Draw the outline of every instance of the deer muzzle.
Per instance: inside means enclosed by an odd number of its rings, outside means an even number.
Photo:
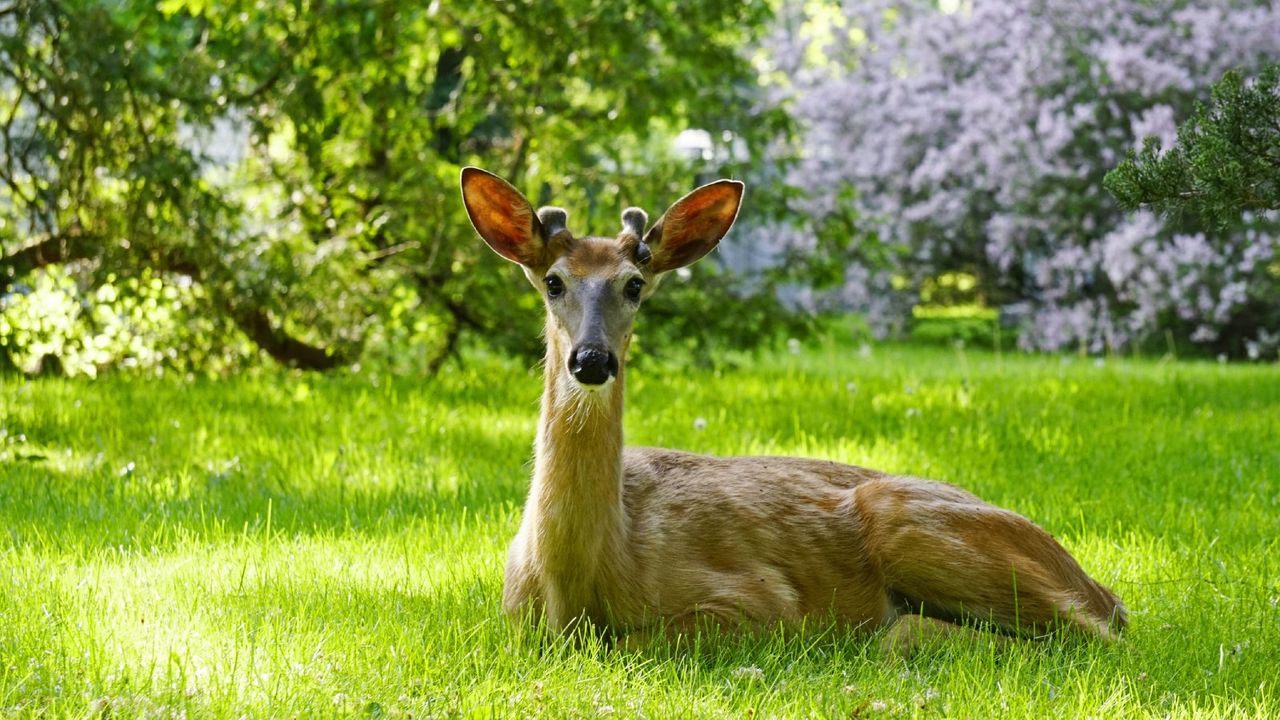
[[[591,386],[602,385],[617,374],[619,369],[618,357],[606,347],[592,344],[580,346],[574,349],[571,354],[568,367],[570,372],[576,380],[584,385]]]

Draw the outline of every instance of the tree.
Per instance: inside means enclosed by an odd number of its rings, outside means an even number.
[[[884,327],[906,318],[922,287],[946,272],[973,274],[980,298],[1021,320],[1019,343],[1028,348],[1102,351],[1164,338],[1166,332],[1218,351],[1244,354],[1250,343],[1268,344],[1279,304],[1273,265],[1277,245],[1274,220],[1260,216],[1219,229],[1124,212],[1101,188],[1103,176],[1145,135],[1173,138],[1176,119],[1189,113],[1202,88],[1230,67],[1255,68],[1280,52],[1280,9],[1275,4],[1227,0],[1191,3],[1180,0],[975,0],[970,3],[903,2],[845,2],[828,16],[799,19],[826,32],[778,32],[770,41],[779,75],[793,78],[782,100],[806,129],[801,158],[790,178],[804,192],[794,206],[813,222],[780,235],[792,248],[840,251],[845,259],[842,293]]]
[[[569,205],[573,230],[612,231],[624,203],[659,208],[689,188],[692,171],[668,152],[661,140],[688,126],[711,128],[717,141],[757,147],[786,125],[782,112],[758,109],[755,78],[738,54],[771,15],[768,4],[712,0],[689,5],[667,0],[639,5],[572,0],[465,3],[321,0],[144,1],[16,0],[0,8],[0,219],[0,280],[12,297],[31,272],[60,262],[74,268],[81,299],[90,303],[95,288],[153,271],[164,283],[194,282],[199,291],[182,296],[186,315],[217,320],[207,328],[216,343],[232,346],[245,339],[286,365],[322,369],[380,353],[403,358],[410,347],[433,365],[454,349],[465,330],[528,344],[511,319],[536,312],[518,284],[474,239],[458,200],[457,173],[462,164],[484,164],[539,196]]]
[[[1179,129],[1175,145],[1164,151],[1158,138],[1147,138],[1140,153],[1130,152],[1125,161],[1107,175],[1104,183],[1124,208],[1132,210],[1147,206],[1168,214],[1197,213],[1220,225],[1232,224],[1243,213],[1280,209],[1280,64],[1272,64],[1252,83],[1246,83],[1238,71],[1229,71],[1212,89],[1212,101],[1209,105],[1198,104],[1193,114]]]

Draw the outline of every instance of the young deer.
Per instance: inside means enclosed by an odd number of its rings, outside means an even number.
[[[1038,635],[1060,626],[1110,640],[1126,623],[1125,608],[1110,590],[1093,580],[1050,535],[1024,518],[950,485],[819,460],[775,457],[709,457],[663,449],[623,447],[623,384],[626,355],[635,314],[666,273],[694,262],[714,248],[736,219],[744,185],[721,179],[680,198],[646,233],[647,213],[635,207],[624,210],[618,237],[575,237],[568,231],[566,211],[550,206],[536,211],[519,191],[496,175],[468,166],[461,174],[463,200],[476,231],[496,253],[519,264],[547,306],[545,378],[532,481],[520,529],[509,550],[502,606],[512,616],[530,612],[561,631],[583,620],[617,634],[693,630],[700,622],[757,627],[821,616],[852,627],[875,628],[899,622],[886,636],[891,648],[908,649],[917,631],[946,632],[965,619],[989,622],[1009,634]]]

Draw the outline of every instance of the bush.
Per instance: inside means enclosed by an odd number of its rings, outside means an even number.
[[[977,0],[970,4],[911,1],[845,3],[843,14],[804,21],[826,31],[778,33],[770,42],[780,72],[795,79],[780,95],[805,128],[803,152],[790,181],[805,191],[793,205],[811,223],[778,234],[784,247],[845,258],[839,299],[865,309],[881,329],[903,324],[926,282],[948,272],[967,272],[977,278],[979,295],[990,304],[1021,306],[1027,319],[1018,330],[1024,348],[1104,350],[1129,347],[1167,332],[1215,351],[1243,354],[1263,341],[1280,297],[1275,291],[1276,216],[1256,213],[1220,227],[1126,213],[1101,188],[1102,176],[1146,136],[1157,135],[1166,146],[1207,85],[1230,67],[1255,68],[1280,52],[1280,5],[1222,0],[1193,4],[1179,0],[1045,0]]]

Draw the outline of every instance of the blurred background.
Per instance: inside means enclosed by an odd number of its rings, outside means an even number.
[[[467,222],[457,191],[460,166],[475,164],[507,177],[536,203],[563,205],[575,234],[614,234],[622,207],[639,204],[654,216],[698,183],[729,176],[749,183],[743,214],[719,252],[668,281],[645,310],[634,351],[641,357],[713,362],[723,350],[774,346],[818,332],[1088,353],[1180,353],[1222,358],[1274,359],[1280,346],[1280,104],[1274,64],[1280,56],[1280,4],[1240,0],[676,1],[543,0],[454,3],[389,0],[0,0],[0,372],[91,376],[111,371],[216,375],[275,365],[314,370],[369,367],[416,374],[434,373],[471,347],[536,357],[541,309],[519,271],[486,249]]]

